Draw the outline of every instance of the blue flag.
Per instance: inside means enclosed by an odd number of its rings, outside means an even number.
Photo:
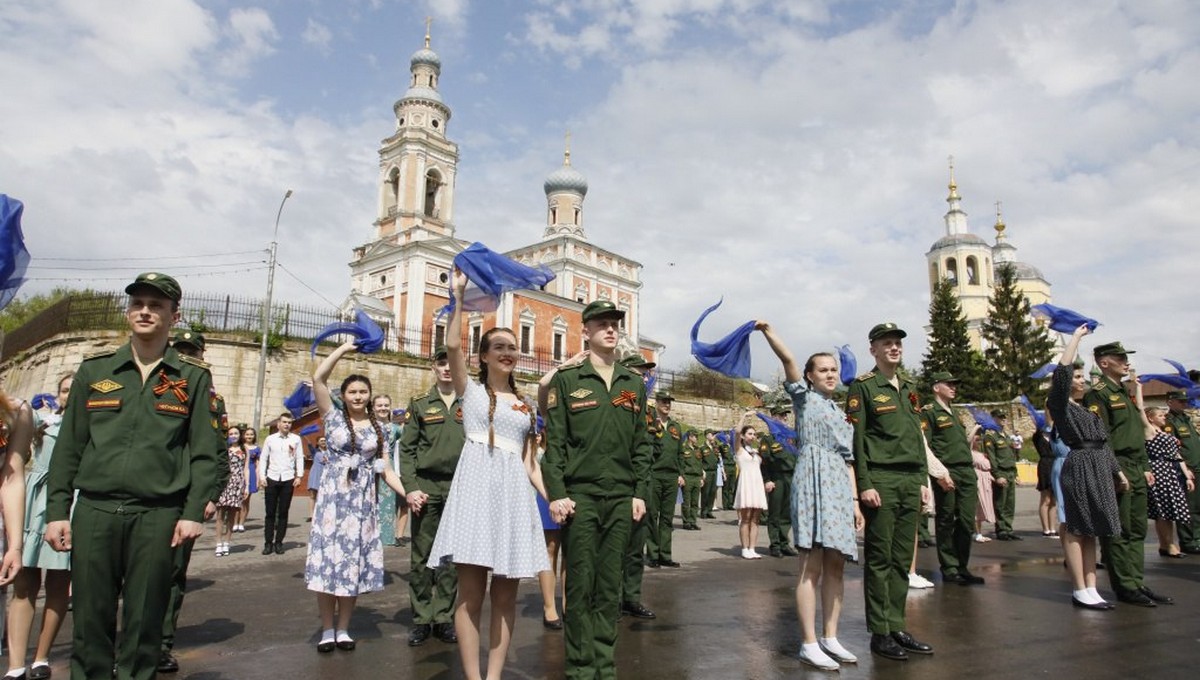
[[[728,376],[738,378],[750,378],[751,360],[749,338],[755,329],[755,321],[748,321],[728,335],[715,343],[705,343],[698,340],[699,329],[705,318],[722,304],[723,298],[719,302],[705,310],[697,320],[691,330],[691,354],[705,367]]]
[[[287,397],[283,401],[284,406],[291,412],[294,418],[299,418],[307,407],[315,404],[316,402],[311,386],[302,380],[297,385],[293,392]]]
[[[320,424],[314,423],[304,427],[299,430],[297,434],[302,437],[318,433],[320,430]]]
[[[1026,395],[1022,394],[1020,397],[1021,402],[1029,413],[1037,429],[1040,431],[1045,429],[1046,423],[1045,417],[1043,413],[1035,407]]]
[[[986,430],[990,430],[998,432],[1003,431],[999,424],[988,413],[973,405],[965,405],[968,410],[978,425],[982,426]]]
[[[1047,303],[1031,306],[1031,310],[1034,315],[1043,317],[1049,320],[1051,329],[1063,333],[1073,333],[1080,326],[1086,324],[1090,331],[1094,332],[1099,322],[1067,308],[1058,307]]]
[[[26,271],[30,261],[30,255],[25,246],[21,226],[21,218],[23,210],[23,203],[4,194],[0,194],[0,309],[4,308],[12,301],[23,282]]]
[[[315,355],[319,343],[330,337],[341,334],[347,334],[357,338],[356,346],[358,351],[362,353],[373,353],[378,351],[382,348],[384,341],[384,333],[381,327],[370,318],[366,313],[360,309],[356,311],[354,322],[337,322],[329,324],[320,331],[314,339],[311,346],[311,353]]]
[[[1055,362],[1049,362],[1029,375],[1030,378],[1037,379],[1043,379],[1050,376],[1054,371],[1058,364]]]
[[[48,393],[38,393],[30,401],[31,406],[35,411],[43,408],[48,408],[53,411],[57,410],[58,406],[55,395]]]
[[[732,446],[731,442],[732,442],[734,438],[733,433],[733,429],[728,431],[719,431],[715,433],[715,438],[719,441],[727,445]]]
[[[464,311],[488,312],[496,310],[500,297],[506,292],[525,289],[539,289],[554,279],[556,275],[544,265],[532,267],[517,262],[501,254],[492,251],[480,242],[475,242],[453,258],[453,265],[465,274],[469,282],[462,303]],[[440,310],[439,316],[454,310],[457,303],[451,290],[449,304]]]
[[[1142,374],[1137,377],[1138,382],[1144,384],[1151,381],[1160,381],[1177,389],[1188,390],[1197,387],[1195,383],[1187,377],[1176,374]]]
[[[857,373],[857,365],[856,358],[848,344],[837,348],[840,367],[840,379],[842,384],[848,386],[855,380]]]
[[[652,395],[654,391],[657,380],[657,370],[650,370],[645,374],[644,379],[645,388],[648,395]]]
[[[1188,372],[1181,362],[1166,358],[1162,359],[1176,369],[1177,373],[1181,376],[1186,377],[1188,376]]]
[[[789,427],[781,421],[757,412],[758,417],[765,423],[771,435],[783,446],[784,450],[793,455],[798,455],[798,450],[796,446],[798,436],[796,431]]]

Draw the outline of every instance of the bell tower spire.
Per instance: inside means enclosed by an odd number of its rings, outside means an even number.
[[[582,225],[582,204],[588,189],[586,178],[571,165],[571,154],[570,147],[571,135],[569,131],[565,134],[563,165],[546,177],[544,188],[548,203],[547,226],[542,239],[548,239],[567,234],[582,238],[586,238]]]
[[[961,201],[954,173],[954,156],[948,156],[950,177],[948,187],[949,193],[946,199],[949,209],[944,217],[947,235],[968,234],[967,216],[961,207]]]

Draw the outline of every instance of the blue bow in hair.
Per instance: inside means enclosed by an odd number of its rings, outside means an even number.
[[[45,407],[53,411],[58,409],[56,398],[53,394],[47,393],[38,393],[30,401],[31,407],[36,410],[39,410]]]

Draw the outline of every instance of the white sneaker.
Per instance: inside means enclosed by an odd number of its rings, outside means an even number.
[[[982,534],[975,534],[974,538],[974,542],[979,543],[983,543],[990,542],[992,539]]]
[[[808,665],[824,670],[840,670],[839,664],[818,647],[815,650],[809,651],[806,645],[801,645],[798,656],[799,660]]]
[[[741,548],[741,557],[744,559],[754,559],[751,555],[751,551],[746,548]]]
[[[224,544],[223,545],[223,555],[228,556],[230,553],[231,544],[230,543],[226,543]]]
[[[761,554],[757,553],[755,549],[752,548],[748,550],[750,559],[760,559],[763,557]]]
[[[924,589],[933,588],[935,584],[915,572],[908,575],[909,588],[914,589]]]
[[[222,556],[222,544],[218,543],[215,547],[214,552],[214,556],[218,557]]]

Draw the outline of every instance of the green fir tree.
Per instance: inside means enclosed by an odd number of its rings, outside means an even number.
[[[1054,345],[1045,326],[1035,323],[1030,313],[1030,304],[1018,288],[1015,268],[1009,263],[997,265],[994,290],[989,306],[989,314],[983,325],[982,334],[986,344],[985,356],[990,396],[997,399],[1010,400],[1023,393],[1033,395],[1041,383],[1028,376],[1051,360]]]
[[[954,294],[952,281],[943,278],[934,287],[929,308],[930,319],[927,351],[923,358],[919,383],[923,393],[928,394],[931,390],[930,374],[940,371],[947,371],[960,380],[958,401],[978,401],[987,399],[990,386],[984,383],[985,362],[982,354],[971,346],[967,322],[959,300]]]

